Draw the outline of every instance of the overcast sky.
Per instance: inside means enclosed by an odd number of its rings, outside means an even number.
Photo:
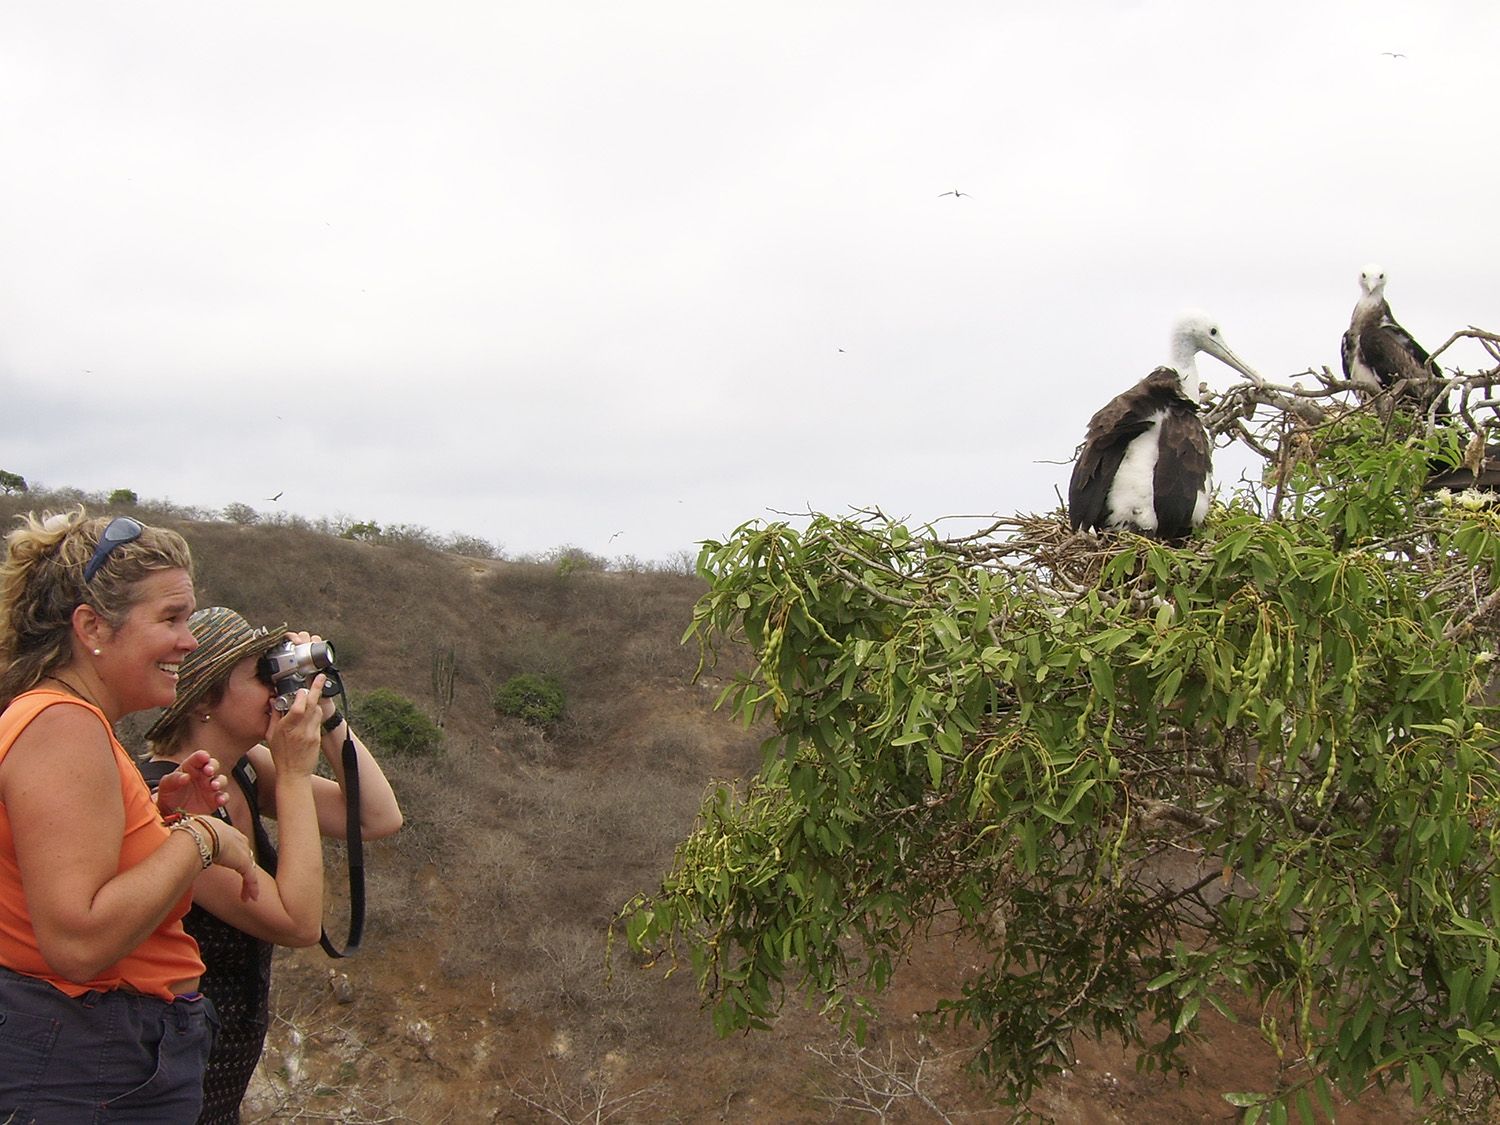
[[[1274,378],[1337,361],[1362,265],[1384,264],[1394,313],[1430,349],[1467,324],[1500,330],[1500,159],[1494,67],[1500,4],[1476,3],[1105,3],[653,2],[96,2],[9,0],[0,12],[0,467],[44,485],[114,490],[211,509],[229,504],[481,535],[514,556],[569,544],[610,556],[665,558],[754,518],[873,505],[920,523],[953,514],[1050,510],[1091,412],[1166,358],[1166,333],[1184,305],[1209,309],[1242,359]],[[1199,373],[1220,388],[1237,376],[1205,357]],[[1472,371],[1483,354],[1466,344],[1443,358]]]

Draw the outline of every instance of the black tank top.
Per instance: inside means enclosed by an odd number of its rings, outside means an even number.
[[[197,1125],[239,1125],[239,1107],[262,1052],[269,1021],[269,995],[273,945],[249,935],[195,904],[183,919],[186,931],[197,940],[206,968],[199,989],[215,1004],[221,1026],[204,1077],[204,1104]],[[249,807],[259,867],[274,876],[277,864],[277,852],[260,816],[253,768],[242,759],[231,772]],[[148,761],[137,764],[153,791],[162,777],[178,768],[175,762]],[[213,815],[230,823],[227,813],[221,808]]]

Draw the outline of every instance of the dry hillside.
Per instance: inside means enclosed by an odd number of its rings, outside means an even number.
[[[393,687],[445,722],[445,751],[427,760],[386,757],[409,821],[401,836],[368,848],[369,915],[364,948],[353,959],[333,963],[316,949],[279,954],[272,1044],[249,1102],[246,1121],[437,1122],[750,1122],[1003,1120],[1005,1115],[964,1071],[964,1035],[931,1025],[921,1013],[968,968],[962,948],[937,936],[918,949],[888,997],[869,1045],[857,1051],[794,997],[775,1032],[719,1041],[699,1005],[687,968],[668,979],[620,954],[607,977],[605,935],[615,909],[665,871],[708,786],[755,770],[761,732],[743,730],[711,706],[728,668],[694,681],[696,653],[678,644],[703,585],[687,574],[599,568],[587,560],[515,563],[352,541],[307,528],[189,520],[148,510],[143,517],[180,527],[194,549],[200,604],[227,603],[261,623],[289,622],[335,640],[350,693]],[[1273,1082],[1276,1061],[1253,1032],[1250,1027],[1210,1021],[1186,1074],[1140,1077],[1112,1046],[1084,1045],[1076,1068],[1030,1107],[1038,1118],[1067,1122],[1180,1122],[1235,1119],[1218,1092]],[[567,691],[567,717],[547,733],[495,716],[495,687],[522,671],[553,674]],[[1371,1096],[1339,1116],[1349,1122],[1413,1120],[1397,1097]],[[452,705],[443,706],[435,674],[450,657],[454,667]],[[27,497],[4,497],[0,517],[25,509]],[[338,883],[341,857],[329,847],[329,870]],[[328,924],[337,934],[343,915],[336,906]]]

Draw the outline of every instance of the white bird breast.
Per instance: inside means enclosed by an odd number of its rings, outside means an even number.
[[[1108,494],[1109,526],[1134,528],[1143,531],[1156,531],[1159,523],[1155,507],[1155,473],[1158,460],[1161,423],[1167,412],[1163,410],[1151,415],[1147,429],[1131,441],[1121,461]],[[1212,476],[1206,479],[1195,500],[1192,521],[1198,527],[1206,517],[1212,490]]]
[[[1367,391],[1373,393],[1378,393],[1384,388],[1379,378],[1373,370],[1359,358],[1357,352],[1350,365],[1350,380]]]

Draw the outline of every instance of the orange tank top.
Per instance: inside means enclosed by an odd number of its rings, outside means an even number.
[[[204,968],[195,940],[184,931],[181,920],[191,904],[191,892],[183,896],[139,947],[89,981],[74,981],[59,977],[39,952],[17,863],[8,811],[0,801],[0,964],[14,971],[47,981],[67,995],[77,997],[91,990],[110,991],[122,986],[170,1001],[172,983],[200,976]],[[119,775],[126,822],[117,871],[126,871],[160,848],[169,835],[143,778],[114,734],[104,714],[94,706],[61,691],[40,688],[18,695],[0,716],[0,762],[21,733],[44,709],[58,704],[83,707],[97,716],[107,730]]]

